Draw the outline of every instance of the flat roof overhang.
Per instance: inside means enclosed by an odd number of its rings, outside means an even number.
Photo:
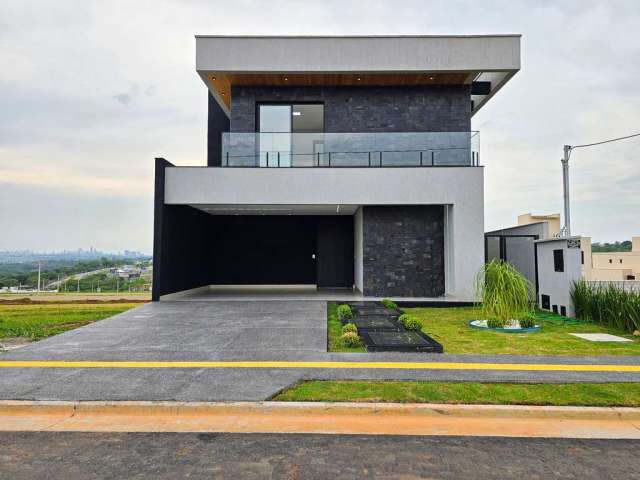
[[[364,86],[385,85],[435,85],[472,84],[473,113],[477,112],[520,68],[520,34],[504,35],[454,36],[196,36],[196,70],[222,108],[229,114],[231,103],[231,86],[236,85],[360,85]]]

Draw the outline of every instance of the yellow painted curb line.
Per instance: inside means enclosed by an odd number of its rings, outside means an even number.
[[[582,372],[635,372],[640,373],[640,365],[584,364],[540,364],[449,362],[359,362],[331,361],[0,361],[0,368],[282,368],[321,369],[392,369],[415,370],[483,370],[506,371],[553,371]]]

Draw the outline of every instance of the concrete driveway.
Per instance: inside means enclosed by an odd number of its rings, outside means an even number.
[[[243,359],[260,359],[276,354],[284,358],[289,354],[301,354],[319,352],[326,352],[327,339],[326,316],[326,301],[263,301],[257,302],[221,301],[217,302],[159,302],[149,303],[101,321],[32,344],[14,352],[10,358],[58,360],[182,360]]]
[[[159,361],[291,358],[326,352],[326,301],[265,301],[259,302],[221,301],[217,302],[159,302],[147,304],[93,324],[52,337],[0,356],[0,360],[111,360],[116,361],[139,360]],[[291,370],[217,370],[192,368],[184,369],[109,369],[18,368],[0,370],[0,399],[65,400],[122,400],[126,399],[169,400],[223,400],[232,399],[263,400],[296,381],[300,374]]]

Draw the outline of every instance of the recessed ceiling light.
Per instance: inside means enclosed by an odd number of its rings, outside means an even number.
[[[224,96],[227,94],[225,92],[221,92],[221,95]]]
[[[214,76],[212,76],[212,80],[215,81],[216,79],[216,77]]]
[[[284,77],[284,81],[288,81],[288,77]]]
[[[357,81],[361,81],[361,77],[357,77]]]
[[[429,79],[430,80],[434,80],[435,77],[434,76],[430,76]]]

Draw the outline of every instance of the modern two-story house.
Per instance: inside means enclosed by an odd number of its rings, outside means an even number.
[[[487,36],[313,37],[196,36],[196,70],[206,87],[208,99],[208,166],[177,167],[162,159],[156,159],[153,299],[211,286],[304,285],[319,289],[340,289],[367,297],[473,300],[474,277],[484,261],[483,170],[479,147],[479,133],[471,130],[471,118],[520,68],[520,35],[495,35]]]

